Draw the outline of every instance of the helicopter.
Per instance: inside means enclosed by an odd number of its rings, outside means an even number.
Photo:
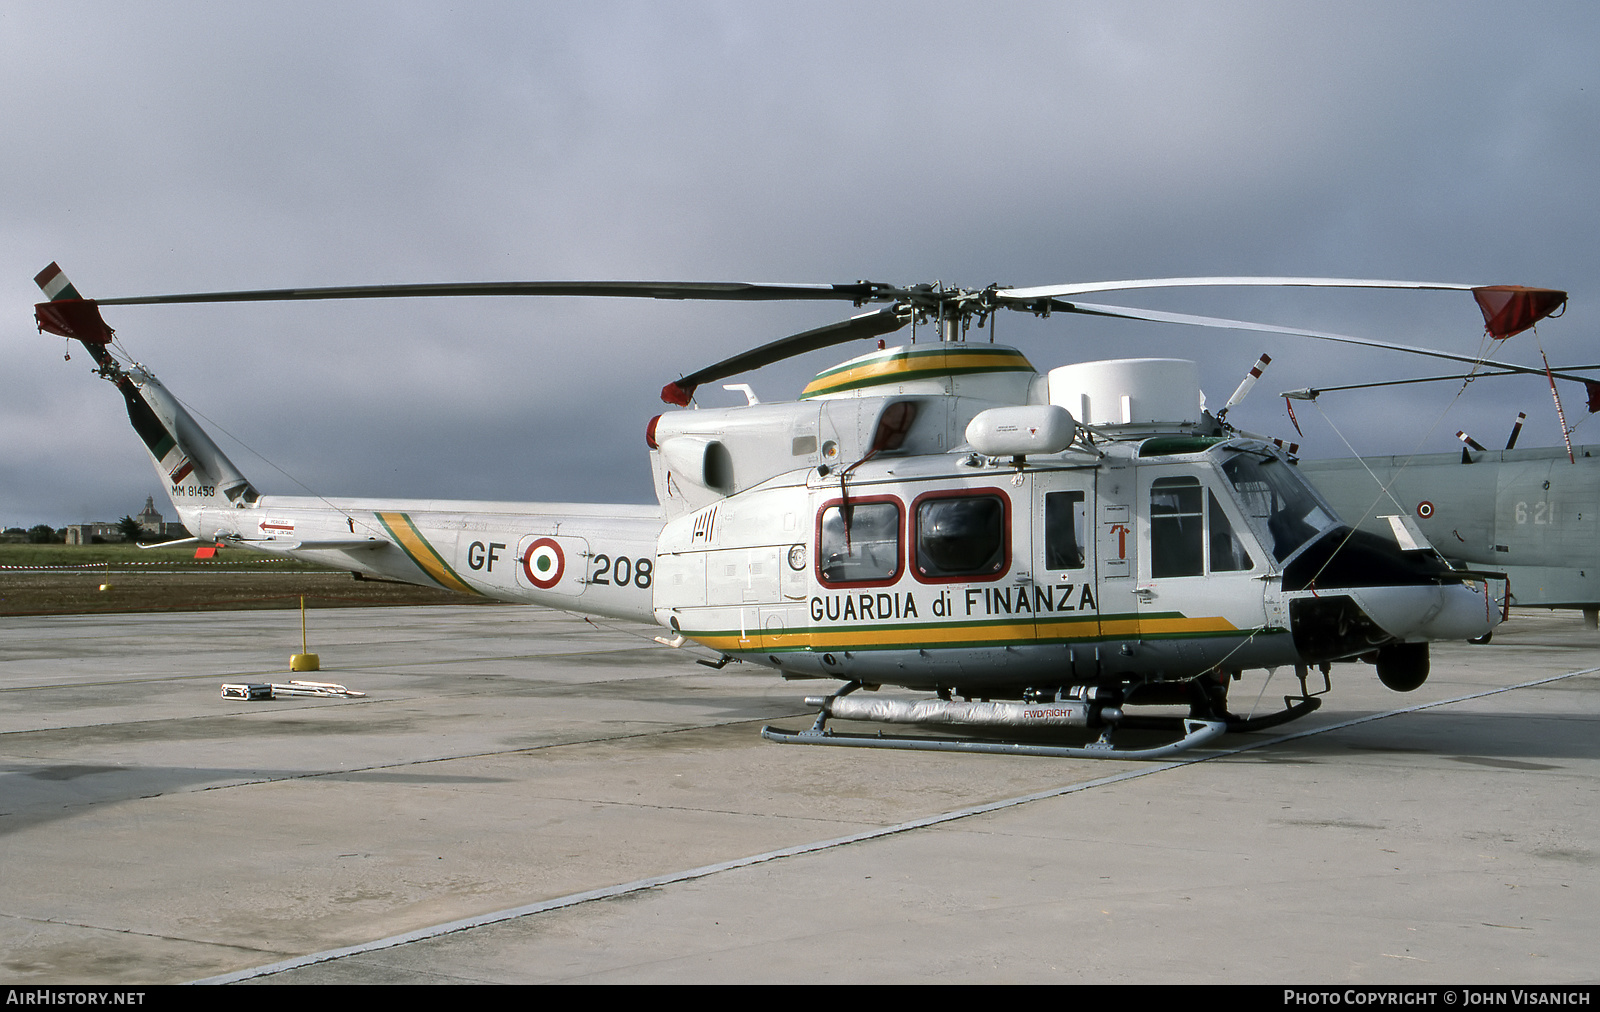
[[[1361,518],[1358,527],[1378,531],[1378,514],[1397,511],[1415,517],[1418,529],[1450,563],[1464,567],[1485,566],[1506,573],[1512,586],[1511,601],[1516,606],[1581,610],[1588,628],[1600,628],[1600,559],[1596,558],[1595,523],[1600,517],[1600,446],[1586,445],[1519,448],[1515,444],[1526,414],[1520,413],[1504,449],[1491,449],[1461,430],[1462,452],[1308,460],[1298,463],[1301,471],[1345,518]],[[1285,392],[1290,398],[1311,399],[1325,391],[1304,388]],[[1589,411],[1600,410],[1592,397]]]
[[[805,701],[818,711],[810,729],[763,728],[763,737],[783,743],[1099,758],[1162,758],[1218,738],[1299,718],[1319,707],[1333,662],[1367,660],[1387,687],[1409,692],[1427,679],[1429,642],[1483,638],[1505,617],[1510,598],[1504,573],[1453,567],[1397,514],[1391,539],[1349,527],[1272,440],[1240,431],[1204,409],[1195,363],[1172,358],[1072,363],[1040,372],[1017,348],[965,338],[1002,309],[1165,321],[1291,333],[1360,345],[1403,347],[1358,338],[1080,302],[1090,292],[1166,287],[1256,285],[1472,291],[1495,338],[1523,331],[1565,305],[1565,292],[1523,287],[1312,278],[1174,278],[1021,288],[672,282],[514,282],[259,290],[85,300],[53,263],[35,278],[48,299],[34,308],[40,330],[79,341],[118,391],[176,509],[197,543],[251,547],[385,579],[659,625],[666,646],[692,644],[796,678],[843,683]],[[802,353],[870,339],[878,348],[822,371],[794,400],[732,407],[666,411],[648,420],[645,436],[659,506],[263,496],[147,367],[115,354],[101,306],[450,295],[596,296],[758,301],[827,300],[877,308],[756,348],[665,384],[662,401],[684,409],[700,387]],[[1227,686],[1245,670],[1293,666],[1300,688],[1276,714],[1244,718],[1228,711]],[[904,733],[838,731],[830,720],[914,726]],[[1189,707],[1185,717],[1129,713],[1142,705]],[[873,697],[886,684],[927,698]],[[885,337],[910,326],[911,342],[889,347]]]

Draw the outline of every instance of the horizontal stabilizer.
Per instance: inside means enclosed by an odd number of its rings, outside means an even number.
[[[143,550],[162,548],[170,548],[183,547],[191,545],[211,544],[213,540],[193,537],[180,540],[136,544],[137,548]]]
[[[331,550],[340,551],[367,550],[381,548],[392,543],[386,539],[374,538],[355,539],[298,540],[292,539],[260,539],[252,540],[240,539],[231,543],[237,546],[265,552],[282,553],[297,551]]]

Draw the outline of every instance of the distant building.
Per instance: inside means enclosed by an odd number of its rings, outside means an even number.
[[[155,508],[153,504],[153,496],[147,498],[146,506],[136,518],[143,529],[148,533],[158,535],[164,534],[163,516]]]
[[[69,545],[85,545],[95,543],[95,541],[119,541],[123,539],[117,524],[95,522],[87,524],[68,525],[65,529],[65,543]]]
[[[144,509],[135,517],[144,533],[154,539],[165,538],[186,538],[191,535],[181,523],[166,523],[162,514],[155,509],[153,496],[148,496]],[[109,541],[122,541],[123,536],[117,523],[94,522],[86,524],[67,525],[65,539],[67,545],[78,545]]]

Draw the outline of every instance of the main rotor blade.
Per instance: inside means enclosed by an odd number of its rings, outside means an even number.
[[[662,391],[662,402],[686,406],[699,385],[762,367],[807,352],[859,339],[874,338],[894,332],[910,322],[911,314],[908,307],[898,304],[855,316],[848,320],[787,337],[729,358],[666,385]]]
[[[1273,277],[1205,277],[1201,278],[1175,278],[1086,283],[996,290],[996,301],[1011,308],[1037,310],[1051,307],[1050,300],[1091,292],[1169,287],[1216,287],[1239,286],[1372,288],[1419,290],[1470,290],[1483,315],[1486,330],[1493,338],[1506,339],[1561,311],[1567,301],[1567,292],[1558,290],[1514,285],[1475,285],[1455,283],[1359,279]]]
[[[1483,378],[1523,374],[1506,370],[1487,370],[1474,373],[1424,377],[1331,386],[1299,388],[1294,390],[1280,392],[1278,396],[1294,399],[1314,400],[1323,393],[1437,382],[1474,380]],[[1592,370],[1600,369],[1600,364],[1562,368],[1568,371],[1577,369]],[[1566,378],[1563,372],[1552,372],[1559,377]],[[1591,379],[1584,382],[1597,382]]]
[[[1545,376],[1545,369],[1419,347],[1312,330],[1255,323],[1251,322],[1114,306],[1077,303],[1052,302],[1052,310],[1107,317],[1299,336],[1320,340],[1391,350],[1475,365],[1488,366],[1513,372]],[[1552,372],[1553,377],[1585,383],[1587,378],[1568,373]]]
[[[1423,290],[1471,290],[1479,286],[1455,283],[1360,279],[1243,276],[1239,277],[1200,277],[1126,280],[1120,281],[1077,283],[996,290],[996,297],[1002,301],[1033,301],[1049,298],[1063,298],[1088,293],[1137,289],[1183,287],[1223,287],[1236,286],[1377,288]]]
[[[844,285],[790,285],[734,282],[568,281],[512,281],[453,283],[405,284],[233,291],[97,299],[98,305],[128,305],[424,297],[498,296],[551,296],[630,297],[681,300],[751,301],[839,300],[862,304],[891,297],[893,286],[867,281]]]

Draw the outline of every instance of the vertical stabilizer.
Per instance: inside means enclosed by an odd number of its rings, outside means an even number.
[[[258,496],[254,488],[203,429],[154,376],[139,366],[132,366],[116,382],[126,402],[131,423],[147,447],[173,501],[181,513],[199,506],[243,506],[253,504]]]

